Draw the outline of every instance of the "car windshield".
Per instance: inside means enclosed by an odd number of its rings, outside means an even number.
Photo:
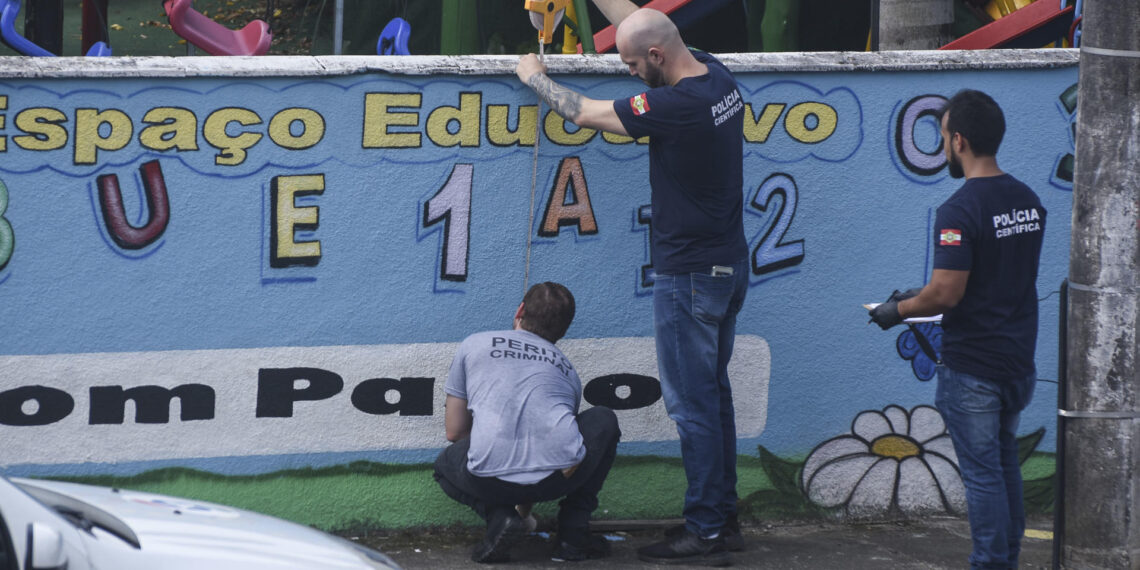
[[[141,546],[138,537],[127,524],[113,515],[90,504],[60,493],[39,487],[32,482],[10,481],[36,500],[60,514],[64,519],[78,528],[89,532],[93,528],[99,528],[117,537],[138,550]]]
[[[3,510],[0,508],[0,570],[16,570],[15,561],[15,555],[11,539],[4,516]]]

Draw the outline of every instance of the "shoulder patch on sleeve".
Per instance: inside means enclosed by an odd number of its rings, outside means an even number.
[[[962,232],[958,229],[941,229],[939,233],[940,237],[940,246],[960,246],[962,238]]]
[[[634,114],[639,116],[648,113],[650,109],[649,103],[647,97],[647,93],[643,93],[630,98],[630,105]]]

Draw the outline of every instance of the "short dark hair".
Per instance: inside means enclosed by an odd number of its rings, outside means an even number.
[[[990,96],[980,91],[966,89],[958,92],[943,106],[940,117],[948,113],[947,129],[950,134],[958,133],[967,140],[974,155],[979,156],[995,156],[1005,133],[1005,122],[1002,110]]]
[[[575,313],[575,300],[570,291],[562,284],[551,282],[543,282],[532,286],[523,297],[524,309],[520,325],[523,329],[532,332],[553,343],[562,338],[573,320]]]

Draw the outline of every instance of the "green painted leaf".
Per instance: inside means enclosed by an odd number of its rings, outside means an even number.
[[[1052,475],[1038,479],[1023,481],[1023,487],[1024,503],[1026,511],[1030,513],[1048,513],[1053,512],[1055,496],[1055,479]]]
[[[762,446],[758,446],[761,466],[775,490],[781,493],[802,498],[803,495],[799,485],[797,476],[802,464],[781,459]]]
[[[1018,449],[1019,465],[1024,464],[1025,462],[1036,449],[1045,433],[1045,428],[1043,427],[1029,434],[1018,437],[1017,441],[1018,445]]]

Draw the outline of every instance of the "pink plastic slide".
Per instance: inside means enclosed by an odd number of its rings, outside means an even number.
[[[260,19],[252,21],[240,30],[232,30],[194,10],[192,6],[193,0],[165,0],[163,4],[174,32],[195,46],[213,55],[264,55],[268,52],[272,38],[268,23]]]

